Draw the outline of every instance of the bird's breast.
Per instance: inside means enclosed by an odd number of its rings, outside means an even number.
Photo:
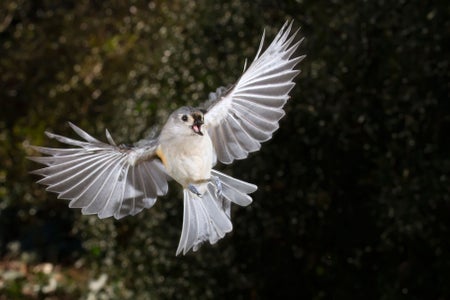
[[[165,167],[168,175],[184,186],[198,182],[209,180],[211,169],[213,165],[213,160],[214,152],[211,140],[207,134],[201,136],[199,135],[175,138],[162,141],[160,145],[157,149],[156,153],[161,160]]]

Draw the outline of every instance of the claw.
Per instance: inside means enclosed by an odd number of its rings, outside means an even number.
[[[220,180],[217,176],[213,176],[212,175],[211,180],[216,187],[216,195],[220,197],[224,194],[223,193],[222,184]]]
[[[190,184],[189,183],[188,188],[192,193],[196,194],[196,195],[201,197],[201,194],[198,190],[193,184]]]

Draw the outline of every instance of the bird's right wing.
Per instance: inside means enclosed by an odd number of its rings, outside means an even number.
[[[130,215],[134,215],[145,209],[153,206],[157,197],[166,194],[168,189],[167,176],[163,165],[157,158],[155,152],[157,141],[140,147],[117,146],[107,130],[106,134],[109,144],[97,140],[73,124],[69,123],[72,128],[85,142],[46,132],[47,136],[67,145],[76,146],[72,148],[52,148],[32,146],[36,151],[49,156],[29,157],[34,161],[46,165],[46,167],[31,172],[45,177],[37,182],[47,186],[46,190],[57,193],[59,198],[70,200],[69,207],[74,208],[82,208],[82,214],[97,214],[101,218],[113,216],[117,219]]]

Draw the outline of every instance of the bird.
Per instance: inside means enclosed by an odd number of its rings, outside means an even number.
[[[47,191],[56,193],[60,199],[69,200],[69,208],[81,208],[81,213],[87,215],[95,214],[100,218],[113,217],[117,219],[136,214],[153,206],[157,198],[167,194],[169,181],[174,180],[183,187],[183,223],[176,256],[197,250],[205,241],[214,244],[233,229],[230,211],[231,203],[245,207],[252,203],[251,193],[257,191],[257,186],[221,172],[215,168],[218,163],[227,164],[247,158],[250,153],[260,150],[262,143],[272,138],[273,134],[279,127],[279,121],[285,115],[284,106],[290,97],[289,93],[295,85],[294,79],[300,72],[296,65],[306,57],[296,53],[304,38],[298,38],[299,29],[294,30],[292,20],[284,23],[269,46],[263,51],[265,29],[255,57],[247,67],[247,60],[240,78],[230,87],[220,87],[209,95],[208,99],[198,107],[183,106],[172,112],[158,134],[151,138],[142,140],[132,145],[117,144],[107,129],[105,131],[107,142],[100,141],[69,121],[69,125],[82,140],[70,138],[46,131],[48,137],[71,147],[67,148],[55,148],[39,146],[31,146],[41,156],[32,156],[28,158],[45,166],[31,172],[42,177],[38,183],[46,186]]]

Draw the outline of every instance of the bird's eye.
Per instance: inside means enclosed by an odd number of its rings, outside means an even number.
[[[186,115],[182,115],[181,120],[185,122],[188,120],[188,116]]]

